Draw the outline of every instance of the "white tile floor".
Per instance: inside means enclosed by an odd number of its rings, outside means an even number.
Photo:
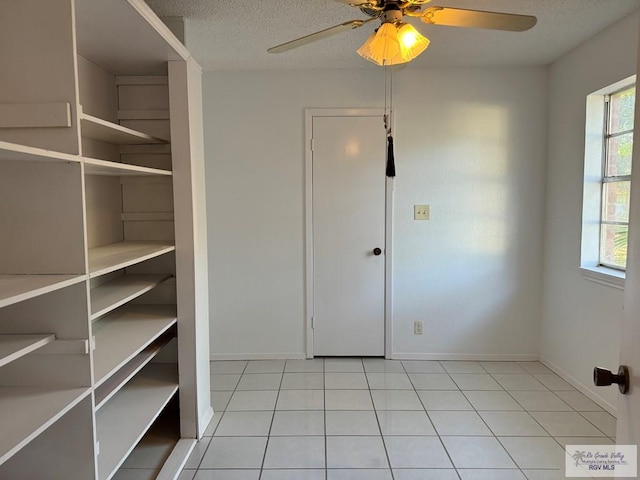
[[[538,362],[388,361],[379,359],[333,358],[315,360],[219,361],[211,363],[212,400],[216,416],[205,437],[197,446],[181,475],[180,480],[489,480],[547,480],[564,479],[564,444],[611,444],[615,433],[615,419]]]

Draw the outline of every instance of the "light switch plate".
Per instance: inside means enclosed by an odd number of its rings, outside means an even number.
[[[430,220],[430,205],[414,205],[414,220]]]

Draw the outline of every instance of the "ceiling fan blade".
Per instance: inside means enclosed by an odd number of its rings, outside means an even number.
[[[525,31],[533,27],[537,22],[537,18],[533,16],[473,10],[462,9],[443,7],[429,7],[422,12],[421,16],[423,23],[450,26],[490,29],[519,32]]]
[[[375,0],[333,0],[335,1],[353,6],[358,6],[356,7],[374,4],[376,3]]]
[[[270,53],[281,53],[331,36],[350,30],[358,28],[371,21],[376,20],[375,18],[364,20],[352,20],[302,37],[282,44],[277,46],[272,47],[267,50]]]

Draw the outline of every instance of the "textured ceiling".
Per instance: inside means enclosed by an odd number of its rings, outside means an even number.
[[[182,16],[185,20],[187,46],[205,70],[368,68],[374,66],[357,55],[355,51],[375,28],[374,22],[357,29],[282,54],[267,54],[267,48],[348,20],[368,18],[357,9],[333,0],[269,0],[265,1],[229,0],[145,0],[161,16]],[[432,41],[428,50],[412,63],[416,66],[456,66],[539,65],[551,62],[603,29],[640,7],[640,0],[431,0],[433,5],[527,14],[538,17],[538,23],[532,30],[523,33],[501,32],[426,25],[416,19],[409,20]]]

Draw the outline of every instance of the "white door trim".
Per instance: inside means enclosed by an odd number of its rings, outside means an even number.
[[[312,151],[313,117],[377,116],[383,117],[385,110],[378,108],[365,108],[361,109],[305,109],[305,293],[306,343],[306,358],[314,358],[313,328],[312,321],[314,314],[314,284],[313,245],[313,186]],[[385,315],[385,358],[391,358],[393,341],[392,340],[392,278],[393,206],[394,178],[386,178],[385,206]]]

